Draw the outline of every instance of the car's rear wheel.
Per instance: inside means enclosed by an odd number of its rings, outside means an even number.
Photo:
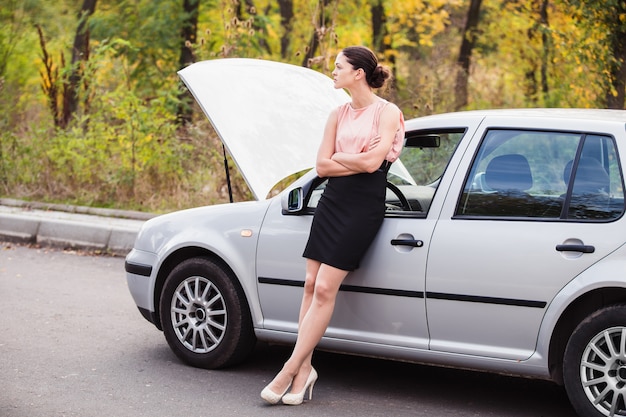
[[[164,335],[173,352],[182,360],[192,366],[211,369],[224,367],[235,364],[245,359],[254,347],[255,341],[249,309],[243,291],[232,275],[222,267],[208,258],[192,258],[182,262],[173,269],[167,278],[160,299],[160,314]]]
[[[626,416],[626,305],[615,305],[598,310],[582,321],[572,334],[566,348],[563,365],[564,379],[566,390],[572,404],[579,415],[584,416]]]

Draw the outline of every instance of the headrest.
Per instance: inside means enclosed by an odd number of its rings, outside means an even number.
[[[485,180],[488,187],[497,191],[525,191],[531,188],[533,183],[532,176],[529,164],[527,160],[523,155],[515,154],[508,154],[495,157],[489,162],[485,171]]]
[[[605,192],[608,193],[610,188],[610,180],[606,171],[599,161],[596,158],[582,157],[579,162],[575,179],[573,194],[585,194]],[[569,161],[565,166],[563,176],[565,183],[568,184],[570,179],[573,161]]]

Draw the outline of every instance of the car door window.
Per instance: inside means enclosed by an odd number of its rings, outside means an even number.
[[[571,189],[569,196],[567,208],[567,218],[572,219],[607,220],[616,219],[622,215],[624,208],[624,201],[623,182],[616,149],[614,141],[608,137],[596,135],[589,135],[585,137],[579,159],[569,161],[564,170],[564,180]]]
[[[400,162],[393,165],[387,175],[386,212],[388,216],[398,215],[403,216],[410,215],[425,216],[433,199],[441,177],[452,155],[465,132],[465,128],[453,128],[451,129],[416,131],[408,132],[404,147],[399,157]],[[306,205],[308,213],[315,209],[326,186],[327,180],[323,179],[311,191]]]
[[[575,220],[611,220],[622,216],[624,203],[622,175],[613,138],[607,136],[576,133],[493,129],[485,135],[466,181],[455,216],[467,217],[500,217]]]
[[[387,177],[389,183],[387,197],[388,215],[399,214],[407,214],[394,211],[394,205],[405,212],[407,211],[389,191],[393,186],[397,189],[394,194],[402,193],[410,207],[410,212],[426,215],[439,185],[439,181],[460,141],[466,132],[466,128],[448,128],[446,129],[432,129],[407,132],[406,136],[405,145],[399,157],[402,163],[403,170],[391,169]]]

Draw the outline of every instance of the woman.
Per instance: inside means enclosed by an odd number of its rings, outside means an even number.
[[[335,88],[344,88],[351,94],[351,101],[332,111],[328,119],[316,161],[316,169],[319,176],[330,178],[317,207],[308,241],[303,256],[307,258],[304,291],[300,312],[298,337],[292,354],[276,377],[262,390],[261,397],[269,403],[302,404],[307,388],[311,399],[313,386],[318,376],[311,363],[313,350],[324,334],[330,321],[339,287],[349,272],[358,268],[360,260],[374,238],[384,218],[386,185],[386,175],[390,165],[399,156],[404,136],[404,118],[398,107],[376,96],[372,89],[382,87],[390,75],[389,70],[380,65],[372,51],[363,46],[347,47],[338,54],[332,74]]]

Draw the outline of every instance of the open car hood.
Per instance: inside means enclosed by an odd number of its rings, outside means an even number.
[[[177,72],[201,107],[234,160],[256,199],[265,199],[277,182],[292,174],[314,167],[318,148],[323,136],[324,127],[329,114],[336,107],[351,99],[345,91],[335,89],[331,78],[311,69],[278,62],[240,58],[228,58],[195,63]]]

